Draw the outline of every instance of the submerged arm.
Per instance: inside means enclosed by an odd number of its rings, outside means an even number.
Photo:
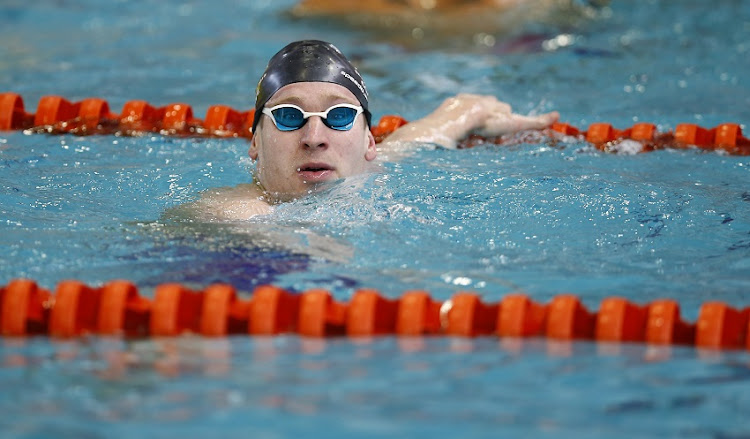
[[[476,134],[488,137],[493,137],[525,130],[546,128],[558,120],[559,115],[556,111],[537,116],[525,116],[513,113],[509,105],[492,96],[464,94],[459,94],[444,101],[435,111],[423,118],[403,126],[395,131],[383,140],[383,144],[402,142],[412,142],[433,143],[449,149],[455,149],[458,142],[472,134]]]

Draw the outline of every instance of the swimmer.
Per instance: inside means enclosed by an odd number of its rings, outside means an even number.
[[[350,0],[299,0],[289,11],[291,16],[300,19],[313,19],[336,20],[338,24],[348,25],[353,29],[370,32],[369,37],[412,49],[424,47],[440,47],[443,51],[448,47],[465,49],[472,47],[479,49],[507,44],[507,40],[526,32],[532,23],[550,28],[568,29],[575,28],[597,16],[599,10],[608,4],[608,0],[573,1],[569,0],[371,0],[364,2],[354,2]]]
[[[329,43],[315,40],[306,40],[289,44],[272,57],[257,86],[253,132],[249,155],[256,164],[252,183],[207,192],[189,207],[200,217],[215,220],[243,220],[259,215],[271,213],[274,205],[296,199],[314,192],[328,183],[374,170],[378,154],[428,143],[451,149],[461,140],[474,133],[490,137],[531,129],[543,129],[558,120],[558,114],[554,112],[538,116],[525,116],[513,113],[510,106],[491,96],[460,94],[446,100],[429,115],[400,127],[377,145],[370,129],[372,120],[367,89],[358,71],[336,47]]]

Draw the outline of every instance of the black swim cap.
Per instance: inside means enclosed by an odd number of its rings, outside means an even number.
[[[256,128],[262,114],[262,109],[270,98],[280,89],[289,84],[300,82],[326,82],[338,84],[350,90],[358,100],[363,108],[367,124],[371,127],[371,114],[368,108],[368,96],[363,79],[356,69],[340,51],[332,44],[317,40],[305,40],[290,43],[271,58],[266,69],[257,86],[256,95],[255,114],[253,124],[253,133]]]

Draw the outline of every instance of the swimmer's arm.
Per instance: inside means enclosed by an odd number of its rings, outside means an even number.
[[[412,142],[431,143],[450,149],[455,149],[461,140],[466,138],[471,134],[476,134],[488,137],[493,137],[525,130],[546,128],[558,120],[559,115],[556,111],[537,116],[526,116],[513,113],[509,105],[498,100],[493,96],[459,94],[444,101],[435,111],[423,118],[405,125],[401,127],[384,139],[381,147],[391,144]]]
[[[267,215],[273,211],[273,207],[263,199],[262,194],[254,184],[242,184],[235,187],[211,189],[203,193],[198,200],[180,205],[170,209],[165,213],[166,217],[198,220],[204,222],[243,221],[259,215]]]

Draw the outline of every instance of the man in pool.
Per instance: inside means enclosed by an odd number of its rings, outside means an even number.
[[[446,45],[472,50],[494,47],[497,39],[499,43],[494,50],[501,52],[507,50],[539,50],[542,41],[539,36],[525,32],[532,25],[543,24],[545,28],[560,29],[575,27],[583,21],[596,17],[598,9],[608,5],[608,0],[435,0],[372,0],[362,1],[340,0],[299,0],[289,11],[292,16],[302,19],[320,18],[349,26],[360,31],[367,31],[372,38],[407,47],[440,47]]]
[[[495,136],[531,129],[544,129],[559,118],[556,112],[532,117],[512,113],[510,106],[491,96],[461,94],[446,100],[431,114],[401,127],[377,145],[370,130],[371,118],[367,89],[358,71],[336,47],[329,43],[315,40],[292,42],[272,57],[257,86],[253,135],[249,155],[257,163],[252,183],[225,190],[208,191],[194,206],[203,216],[223,220],[240,220],[271,212],[275,204],[292,200],[313,193],[325,183],[368,172],[379,153],[386,153],[422,143],[431,143],[447,148],[456,148],[457,142],[473,133],[488,136]]]

